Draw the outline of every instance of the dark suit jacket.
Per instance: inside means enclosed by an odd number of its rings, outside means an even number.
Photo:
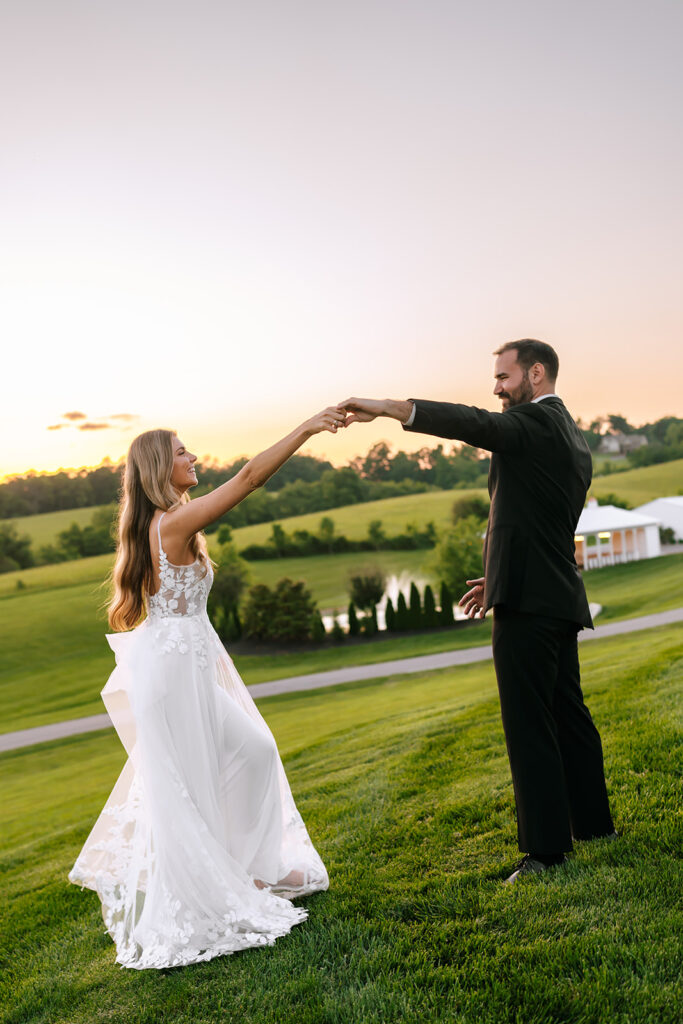
[[[412,425],[403,429],[458,440],[492,452],[489,480],[491,506],[484,548],[485,586],[485,608],[503,604],[518,611],[567,619],[581,626],[593,626],[582,579],[575,560],[575,531],[592,476],[592,462],[587,443],[560,398],[554,396],[538,402],[515,406],[500,414],[464,405],[415,400],[416,414]]]

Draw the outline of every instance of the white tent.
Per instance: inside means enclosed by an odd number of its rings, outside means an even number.
[[[592,498],[581,514],[575,538],[577,563],[585,570],[630,561],[659,556],[661,552],[659,533],[659,520],[651,515],[630,511],[611,505],[600,505]]]
[[[642,514],[655,517],[663,527],[672,529],[677,540],[683,541],[683,496],[671,496],[658,498],[639,507],[635,511]]]

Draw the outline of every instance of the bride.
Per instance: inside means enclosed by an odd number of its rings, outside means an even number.
[[[105,924],[116,946],[118,964],[131,968],[165,968],[197,962],[249,947],[270,944],[306,918],[307,912],[290,900],[328,887],[328,875],[295,806],[274,739],[208,619],[206,605],[213,575],[202,530],[266,482],[309,437],[324,430],[335,433],[346,415],[331,406],[249,461],[230,481],[190,502],[188,490],[197,484],[195,457],[170,430],[151,430],[135,438],[127,455],[119,517],[119,537],[108,620],[115,633],[108,636],[117,664],[101,695],[129,757],[68,878],[99,893]]]

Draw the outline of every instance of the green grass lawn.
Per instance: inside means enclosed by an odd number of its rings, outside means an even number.
[[[111,733],[89,735],[0,756],[2,791],[0,861],[3,877],[1,941],[4,948],[0,1019],[7,1024],[97,1024],[101,1022],[200,1024],[371,1024],[441,1022],[476,1024],[672,1024],[680,1019],[681,889],[681,714],[683,647],[680,630],[672,627],[596,642],[582,649],[585,691],[603,738],[609,791],[620,841],[579,844],[569,866],[506,889],[499,882],[516,858],[513,800],[491,664],[271,698],[259,703],[280,745],[297,803],[330,872],[330,891],[307,899],[310,919],[272,946],[181,969],[137,972],[115,967],[113,945],[103,929],[97,896],[69,885],[65,878],[124,761],[121,746]]]
[[[613,493],[630,502],[634,507],[648,502],[658,497],[677,495],[683,485],[683,459],[670,462],[612,473],[604,476],[594,478],[590,493],[599,499],[602,495]]]
[[[107,627],[103,614],[97,611],[106,594],[100,586],[109,555],[53,567],[52,588],[44,579],[48,566],[19,574],[30,582],[25,590],[8,589],[0,601],[0,732],[8,732],[104,711],[99,694],[113,666],[113,656],[104,638]],[[427,633],[415,636],[392,637],[358,645],[343,644],[305,652],[237,656],[237,665],[247,683],[352,665],[356,665],[486,643],[491,633],[487,622],[461,631]],[[589,598],[604,605],[598,623],[683,606],[683,556],[670,556],[591,571],[585,576]],[[274,575],[256,577],[271,583],[286,572],[308,581],[317,597],[336,594],[333,604],[341,608],[347,572],[356,555],[346,555],[255,564],[254,568],[266,566]],[[415,556],[412,570],[422,572],[425,553],[379,553],[392,557]],[[43,579],[34,586],[30,581],[31,573]],[[74,583],[69,583],[70,568],[74,573]]]
[[[618,619],[636,617],[683,606],[683,554],[673,554],[658,558],[593,570],[583,574],[589,601],[601,604],[603,609],[596,621],[601,623]]]
[[[99,586],[107,576],[113,563],[113,554],[104,554],[82,559],[37,567],[0,574],[0,598],[17,595],[19,588],[32,592],[51,590],[87,583]]]

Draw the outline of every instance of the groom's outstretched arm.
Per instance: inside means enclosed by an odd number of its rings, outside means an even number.
[[[369,422],[378,417],[395,418],[405,426],[411,420],[414,410],[414,404],[412,400],[400,401],[389,399],[379,400],[350,398],[339,404],[338,408],[347,412],[347,416],[344,426],[348,426],[354,422]]]
[[[502,413],[494,413],[472,406],[416,399],[410,399],[405,401],[350,398],[339,404],[339,408],[348,411],[345,427],[354,422],[369,422],[378,417],[396,418],[406,430],[434,435],[438,437],[463,441],[475,447],[493,451],[508,451],[521,447],[538,426],[534,418],[515,409]]]

